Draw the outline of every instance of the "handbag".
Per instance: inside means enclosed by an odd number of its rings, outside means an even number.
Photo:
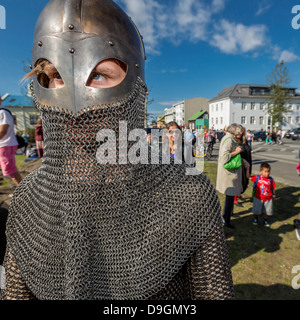
[[[235,170],[241,167],[242,165],[242,159],[240,154],[238,154],[236,155],[230,159],[227,163],[223,164],[223,167],[228,170]],[[228,138],[221,142],[224,144],[227,139],[230,139]],[[233,142],[237,145],[235,141],[233,139]]]
[[[242,155],[238,154],[237,155],[231,158],[227,163],[223,164],[223,167],[228,170],[235,170],[241,167],[242,165],[242,161],[241,156]]]

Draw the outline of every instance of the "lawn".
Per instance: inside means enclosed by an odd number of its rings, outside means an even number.
[[[26,156],[24,155],[15,155],[16,163],[16,165],[19,171],[21,170],[21,166],[25,163]],[[2,187],[12,183],[11,179],[7,177],[4,177],[3,180],[0,181],[0,187]]]
[[[300,189],[277,183],[276,195],[279,197],[274,202],[274,214],[269,220],[270,228],[263,227],[261,219],[258,226],[252,225],[253,217],[251,212],[252,206],[251,196],[253,183],[250,182],[247,191],[242,195],[243,199],[239,201],[244,207],[234,207],[234,215],[232,218],[232,223],[235,227],[235,229],[224,228],[227,241],[234,284],[237,299],[244,300],[295,300],[300,298],[300,290],[293,289],[292,282],[295,275],[291,272],[294,266],[300,265],[300,242],[296,237],[293,225],[293,219],[300,219],[300,204],[299,199],[300,193]],[[216,184],[217,164],[212,162],[205,162],[204,172],[215,186]],[[225,196],[223,194],[219,194],[220,203],[223,209]]]

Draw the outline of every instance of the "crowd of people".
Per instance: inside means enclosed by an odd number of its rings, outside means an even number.
[[[262,163],[260,169],[260,175],[252,175],[252,151],[253,135],[250,130],[246,130],[242,125],[236,124],[232,124],[223,130],[220,139],[220,145],[218,159],[218,164],[216,188],[220,193],[225,195],[225,202],[223,206],[223,222],[225,227],[234,228],[231,222],[231,217],[233,216],[234,206],[242,206],[238,200],[248,187],[250,179],[253,183],[253,208],[252,210],[254,217],[253,225],[258,225],[258,216],[263,216],[263,224],[269,228],[268,217],[273,215],[273,200],[275,197],[275,191],[276,185],[273,178],[270,176],[271,166],[267,163]],[[203,136],[204,142],[213,146],[216,141],[217,137],[216,131],[212,129],[191,130],[188,126],[183,132],[181,127],[176,122],[172,121],[166,125],[167,135],[170,145],[170,156],[174,158],[178,145],[176,137],[180,136],[180,150],[184,150],[184,142],[188,146],[196,144],[198,139]],[[226,168],[226,163],[228,163],[237,156],[241,156],[241,161],[238,167],[234,168]],[[186,159],[186,154],[182,152],[182,160]],[[300,175],[300,162],[298,169]],[[149,130],[147,134],[151,134]]]

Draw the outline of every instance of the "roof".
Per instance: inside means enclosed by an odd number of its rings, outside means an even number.
[[[187,120],[189,121],[194,121],[201,117],[201,116],[207,112],[208,111],[200,111],[198,112],[192,116],[192,117]]]
[[[236,84],[222,90],[222,91],[213,98],[210,101],[210,102],[223,99],[225,98],[242,97],[252,97],[254,96],[250,95],[250,87],[269,88],[269,86],[265,85],[258,85],[240,84]]]
[[[258,93],[254,94],[254,92],[252,95],[252,89],[258,89],[260,92],[260,89],[270,89],[270,86],[268,85],[245,84],[244,84],[235,84],[235,85],[228,87],[224,89],[208,102],[211,102],[221,100],[225,98],[255,98],[265,96],[270,96],[266,90],[261,90],[266,92],[260,94]],[[289,89],[295,90],[295,88],[286,88]]]
[[[2,101],[2,105],[6,107],[31,107],[33,106],[32,97],[30,97],[22,95],[9,95],[6,99]]]

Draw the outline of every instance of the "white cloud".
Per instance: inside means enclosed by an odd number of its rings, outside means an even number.
[[[176,70],[178,69],[174,69],[168,70],[164,69],[160,72],[164,74],[167,73],[185,73],[189,70],[187,69],[182,69]]]
[[[246,26],[240,23],[236,24],[223,19],[218,27],[216,33],[212,37],[210,44],[218,48],[222,51],[228,54],[246,53],[252,51],[254,51],[266,45],[267,39],[266,34],[267,28],[263,25],[256,25]]]
[[[211,8],[213,12],[219,12],[225,8],[225,0],[213,0],[212,3],[212,4]]]
[[[158,54],[160,49],[160,41],[167,39],[169,41],[177,45],[184,41],[198,42],[199,40],[203,40],[207,41],[207,30],[211,21],[212,14],[221,10],[224,6],[225,0],[213,0],[212,5],[204,5],[200,0],[174,0],[174,4],[168,6],[155,0],[117,0],[123,6],[128,15],[133,19],[144,39],[146,51],[151,54]]]
[[[171,101],[164,101],[158,102],[159,105],[166,106],[170,106],[170,107],[179,102],[181,101],[178,100],[175,100]]]
[[[285,50],[283,51],[282,52],[280,56],[279,61],[279,62],[284,61],[286,63],[295,61],[300,60],[300,57],[289,51]]]
[[[157,0],[117,0],[125,9],[129,16],[131,16],[143,36],[147,54],[160,54],[160,42],[165,40],[177,45],[181,44],[184,40],[194,43],[201,41],[205,41],[218,48],[223,52],[230,54],[245,53],[256,50],[263,46],[267,43],[266,33],[267,29],[264,25],[254,25],[246,26],[242,24],[233,23],[226,20],[222,20],[217,28],[215,26],[217,19],[215,16],[224,9],[226,0],[212,0],[209,5],[207,2],[196,0],[173,0],[172,5],[167,5]]]
[[[264,2],[259,4],[259,7],[256,13],[254,14],[257,16],[259,16],[263,14],[268,11],[271,7],[271,5],[268,1],[264,1]]]

